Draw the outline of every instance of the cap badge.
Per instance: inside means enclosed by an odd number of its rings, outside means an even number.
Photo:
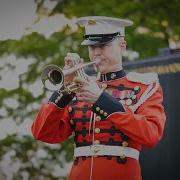
[[[88,25],[95,25],[96,23],[96,21],[94,20],[88,20]]]

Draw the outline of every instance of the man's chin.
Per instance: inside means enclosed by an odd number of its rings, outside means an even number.
[[[103,74],[107,73],[107,69],[104,67],[99,66],[98,69],[98,71],[102,74]]]

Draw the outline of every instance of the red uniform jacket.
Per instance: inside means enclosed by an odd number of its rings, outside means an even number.
[[[75,99],[66,106],[66,102],[63,107],[58,104],[57,98],[58,94],[55,93],[47,104],[42,105],[32,125],[32,133],[37,140],[43,141],[49,143],[59,143],[65,141],[74,131],[74,139],[76,147],[87,146],[91,146],[93,137],[92,128],[89,135],[90,117],[92,113],[96,114],[95,119],[95,130],[94,139],[97,144],[102,144],[106,145],[130,147],[140,151],[144,147],[153,147],[158,143],[162,136],[165,122],[165,112],[162,104],[163,100],[163,94],[157,78],[156,74],[148,74],[130,73],[125,75],[120,71],[113,73],[109,73],[101,76],[99,83],[102,88],[104,88],[104,91],[95,104],[90,104],[83,102],[79,102]],[[92,180],[107,180],[111,179],[116,180],[141,180],[141,173],[139,161],[135,159],[127,157],[107,156],[98,156],[93,158],[93,167]],[[69,175],[69,180],[89,180],[90,178],[91,157],[78,157],[74,162],[73,166]]]

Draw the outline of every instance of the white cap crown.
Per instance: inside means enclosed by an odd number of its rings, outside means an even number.
[[[86,35],[101,34],[112,34],[118,32],[120,32],[120,36],[125,36],[125,28],[126,26],[130,26],[134,23],[132,21],[123,19],[109,17],[101,16],[89,16],[85,17],[82,17],[77,19],[77,24],[78,24],[85,27],[85,33]]]

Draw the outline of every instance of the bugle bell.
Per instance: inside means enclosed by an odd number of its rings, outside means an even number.
[[[75,91],[72,89],[70,89],[72,85],[69,86],[67,90],[66,84],[68,84],[64,82],[65,80],[65,76],[67,76],[73,73],[76,73],[78,77],[80,77],[84,79],[87,79],[87,75],[84,70],[83,68],[87,66],[94,65],[92,64],[96,64],[100,61],[92,61],[94,62],[84,63],[83,63],[76,65],[72,68],[65,70],[66,69],[62,69],[58,66],[53,64],[47,65],[43,68],[42,72],[41,77],[42,82],[46,89],[50,90],[51,91],[64,91],[62,90],[69,91]],[[73,83],[72,81],[71,83]]]

